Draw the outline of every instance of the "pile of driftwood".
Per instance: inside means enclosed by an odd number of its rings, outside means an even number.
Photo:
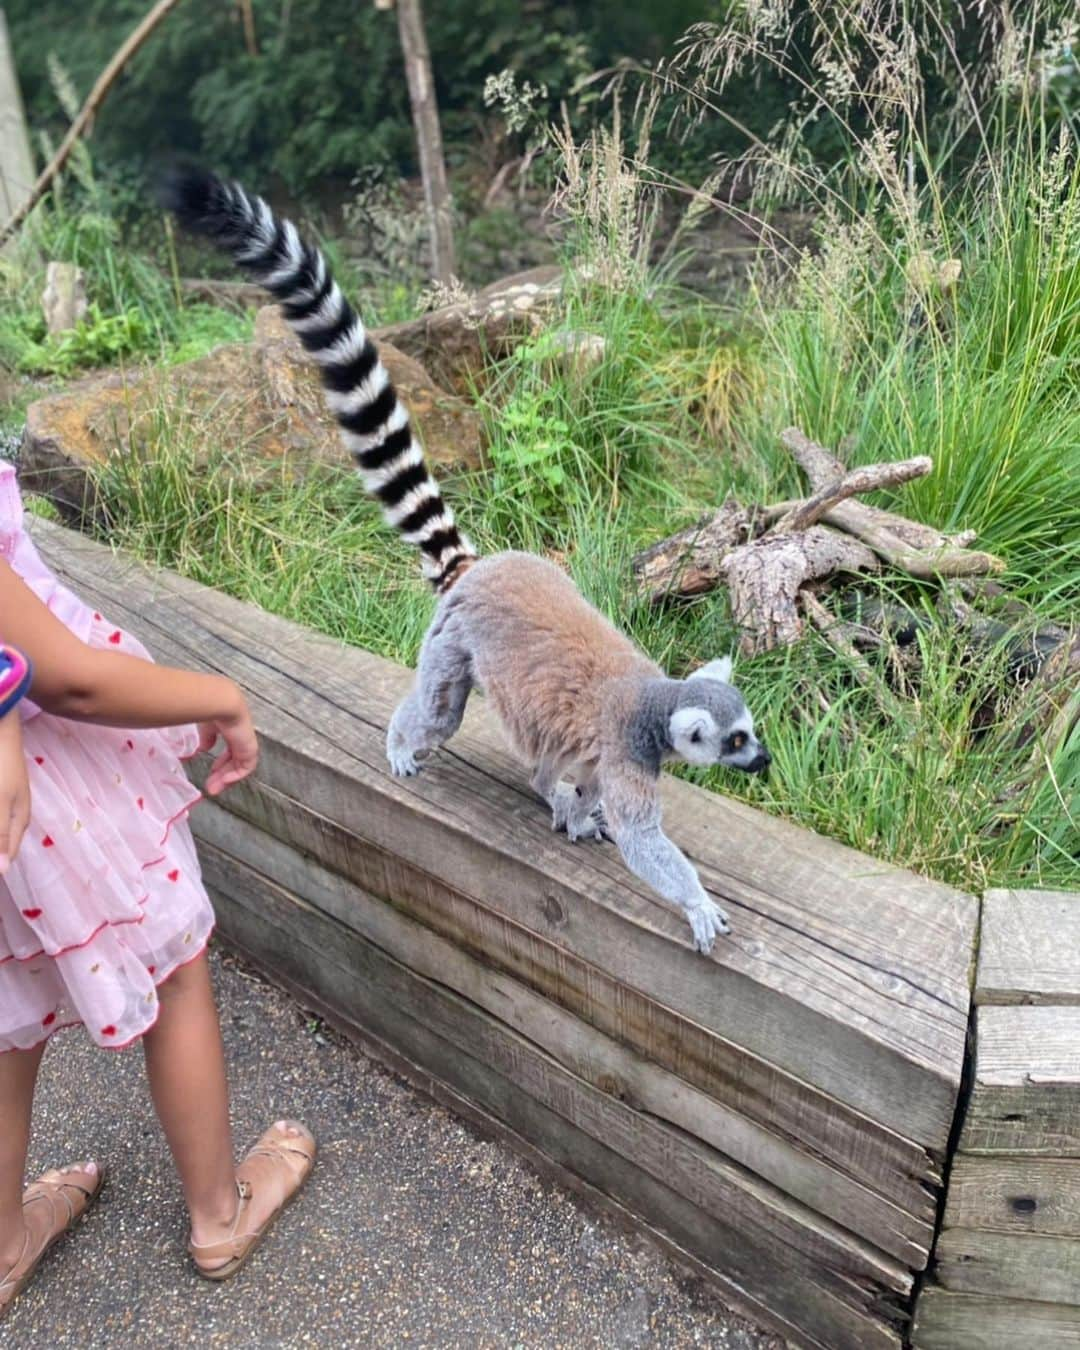
[[[975,656],[1004,646],[1011,684],[1038,682],[1030,718],[1019,731],[1020,744],[1039,740],[1038,758],[1065,739],[1080,714],[1080,634],[1040,621],[1028,607],[1007,595],[992,577],[1004,569],[1003,560],[971,548],[974,532],[953,536],[857,500],[858,495],[907,482],[932,472],[929,456],[847,470],[836,456],[793,427],[780,438],[810,482],[807,498],[748,508],[729,498],[718,511],[634,557],[633,570],[638,587],[655,605],[689,599],[725,585],[744,654],[751,655],[798,641],[808,621],[849,663],[854,676],[872,689],[883,711],[894,716],[900,707],[896,697],[908,690],[906,651],[915,656],[917,633],[930,622],[926,612],[859,591],[856,577],[884,570],[940,586],[939,612],[960,631]],[[840,585],[843,591],[830,607],[821,596]],[[874,652],[885,652],[885,665],[868,660]]]

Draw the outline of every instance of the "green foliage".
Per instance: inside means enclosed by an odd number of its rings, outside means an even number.
[[[303,5],[253,0],[257,54],[248,53],[236,5],[212,0],[189,0],[172,12],[134,60],[95,121],[94,145],[99,171],[110,186],[116,210],[143,208],[147,169],[160,156],[186,151],[253,182],[281,185],[309,201],[330,182],[339,194],[360,167],[379,164],[407,173],[415,170],[415,149],[395,15],[347,0],[323,0]],[[451,163],[470,157],[483,107],[481,92],[485,78],[508,67],[547,87],[543,116],[555,116],[564,98],[586,119],[596,92],[574,88],[589,72],[627,57],[656,59],[694,19],[722,17],[727,3],[616,4],[614,0],[536,5],[528,0],[479,0],[477,4],[428,6],[425,17]],[[144,0],[86,0],[73,24],[67,0],[10,0],[5,8],[31,123],[56,139],[67,126],[49,71],[50,54],[58,56],[75,95],[84,97],[111,55],[144,14]]]
[[[105,317],[97,304],[92,304],[73,329],[28,346],[17,365],[23,373],[66,376],[79,368],[109,365],[148,349],[153,332],[139,310],[133,309]]]

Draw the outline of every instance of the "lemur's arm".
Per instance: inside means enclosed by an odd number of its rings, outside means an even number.
[[[628,867],[666,899],[683,908],[692,929],[695,947],[702,952],[710,951],[716,935],[730,932],[726,915],[706,893],[691,863],[662,831],[657,777],[641,765],[606,754],[600,763],[600,788],[607,828],[613,836]]]

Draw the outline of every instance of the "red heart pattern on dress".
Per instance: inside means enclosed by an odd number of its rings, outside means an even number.
[[[54,846],[54,841],[51,836],[47,835],[43,837],[41,842],[43,848],[49,848]]]
[[[41,908],[27,908],[22,911],[24,916],[29,920],[35,920],[40,917],[43,912]]]
[[[178,869],[174,869],[167,874],[167,879],[173,882],[177,882],[179,879],[180,873]]]
[[[40,756],[34,756],[34,762],[39,766],[44,764],[44,757]]]
[[[121,641],[121,634],[118,629],[109,635],[108,642],[114,645],[118,645]]]
[[[115,1025],[109,1024],[101,1029],[101,1035],[109,1037],[115,1036],[117,1033],[117,1029]]]
[[[49,1012],[42,1020],[42,1025],[45,1027],[49,1027],[56,1020],[56,1016],[55,1012]]]

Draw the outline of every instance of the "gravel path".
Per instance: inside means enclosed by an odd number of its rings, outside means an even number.
[[[30,1173],[65,1160],[97,1155],[108,1163],[111,1177],[96,1211],[51,1256],[0,1331],[3,1347],[156,1350],[185,1346],[268,1350],[272,1347],[429,1347],[450,1348],[717,1347],[726,1350],[782,1350],[782,1342],[729,1313],[699,1281],[678,1271],[655,1248],[583,1209],[568,1193],[542,1180],[504,1146],[490,1142],[305,1015],[295,1002],[229,957],[216,952],[213,959],[234,1093],[234,1121],[238,1140],[249,1141],[271,1120],[290,1113],[308,1119],[321,1143],[320,1161],[304,1199],[284,1217],[263,1249],[234,1281],[217,1287],[196,1279],[186,1263],[183,1208],[146,1091],[140,1054],[97,1052],[79,1031],[60,1036],[44,1059]]]

